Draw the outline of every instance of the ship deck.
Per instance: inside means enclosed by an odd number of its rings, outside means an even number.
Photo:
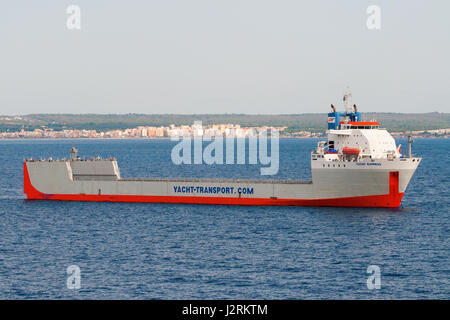
[[[137,181],[160,182],[179,182],[210,183],[240,183],[245,184],[249,183],[254,184],[312,184],[312,180],[284,180],[262,179],[237,179],[199,178],[121,178],[115,181]]]

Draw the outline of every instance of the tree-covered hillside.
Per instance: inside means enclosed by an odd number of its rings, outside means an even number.
[[[227,114],[191,114],[187,115],[173,114],[71,114],[32,114],[18,117],[6,116],[0,116],[0,131],[18,131],[22,129],[31,130],[44,127],[56,130],[69,129],[91,129],[99,131],[132,128],[143,125],[148,126],[190,125],[197,121],[202,121],[204,125],[226,123],[237,124],[248,127],[257,126],[275,126],[279,127],[286,126],[290,132],[303,130],[319,132],[326,130],[327,114],[301,114],[267,115]],[[392,131],[423,130],[450,128],[450,113],[435,113],[412,114],[394,113],[363,113],[363,119],[368,120],[374,119],[380,122],[382,126]]]

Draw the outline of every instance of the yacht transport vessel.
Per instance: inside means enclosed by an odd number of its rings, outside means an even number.
[[[106,159],[97,158],[85,160],[78,157],[76,148],[72,148],[69,160],[44,160],[26,159],[23,164],[24,174],[24,192],[29,200],[54,200],[132,202],[238,205],[270,205],[360,207],[399,207],[408,185],[422,158],[411,156],[411,147],[412,139],[408,139],[408,154],[402,156],[400,146],[396,145],[394,138],[377,121],[362,121],[360,113],[355,105],[350,105],[350,94],[348,91],[344,97],[345,112],[337,112],[334,106],[328,116],[327,141],[319,141],[315,150],[311,151],[311,181],[277,180],[205,179],[189,179],[121,178],[116,158]]]

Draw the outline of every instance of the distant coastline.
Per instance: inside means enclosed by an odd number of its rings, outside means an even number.
[[[237,137],[249,137],[257,135],[259,131],[277,129],[281,138],[317,138],[325,136],[327,113],[317,114],[267,115],[221,114],[177,115],[171,114],[37,114],[21,116],[0,116],[0,139],[77,139],[81,138],[108,139],[128,139],[169,138],[173,136],[181,136],[192,135],[195,130],[196,123],[201,122],[203,131],[209,136],[226,136],[231,134]],[[433,113],[363,113],[363,120],[377,120],[395,137],[405,137],[410,135],[417,138],[425,137],[430,138],[439,137],[446,138],[450,137],[450,113]]]
[[[0,141],[5,140],[3,141],[19,140],[24,141],[37,140],[170,140],[170,137],[125,137],[119,138],[107,137],[103,138],[97,137],[72,137],[68,138],[60,137],[47,137],[29,138],[23,137],[9,138],[1,137],[0,135]],[[395,138],[406,138],[410,136],[416,139],[446,139],[450,138],[450,135],[413,135],[406,133],[402,134],[397,134],[392,136]],[[320,139],[325,138],[325,135],[309,136],[310,137],[302,136],[286,136],[280,135],[279,138],[282,139]]]

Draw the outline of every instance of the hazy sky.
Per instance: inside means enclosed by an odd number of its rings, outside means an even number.
[[[287,113],[328,112],[331,102],[341,109],[343,93],[348,85],[361,111],[418,112],[450,112],[450,1],[374,0],[324,0],[149,0],[145,1],[83,0],[60,1],[40,0],[11,0],[0,3],[0,114],[59,113]],[[66,28],[67,8],[71,3],[81,7],[81,30],[71,31]],[[381,30],[369,30],[366,25],[368,5],[378,5],[381,9]]]

